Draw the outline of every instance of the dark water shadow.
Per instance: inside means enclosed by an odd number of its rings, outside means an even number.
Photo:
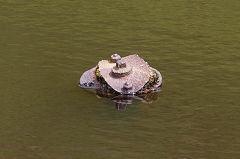
[[[158,99],[159,94],[161,90],[145,94],[137,95],[119,95],[103,92],[105,91],[100,90],[96,90],[96,92],[97,96],[103,98],[107,98],[109,99],[115,103],[115,107],[117,110],[121,110],[123,111],[127,109],[127,105],[130,105],[134,103],[134,100],[137,100],[143,103],[150,104],[156,100]]]

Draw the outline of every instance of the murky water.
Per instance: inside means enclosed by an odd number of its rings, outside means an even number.
[[[62,0],[52,1],[0,0],[0,109],[0,158],[7,159],[79,159],[100,159],[104,158],[125,159],[181,159],[240,159],[240,110],[239,106],[240,48],[240,1],[236,0],[138,0],[125,1],[121,0],[112,1],[108,0],[95,1],[77,0],[66,1]],[[84,90],[77,86],[79,78],[84,71],[95,66],[100,59],[108,59],[111,54],[117,52],[123,56],[130,54],[137,53],[162,73],[163,79],[162,91],[154,95],[154,100],[148,104],[135,99],[122,110],[117,110],[114,102],[106,98],[101,98],[92,90]]]

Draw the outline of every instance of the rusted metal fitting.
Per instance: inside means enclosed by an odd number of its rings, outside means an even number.
[[[123,77],[130,74],[132,70],[132,67],[127,65],[125,61],[123,60],[119,60],[116,62],[116,67],[115,65],[112,69],[112,72],[115,77]]]
[[[119,60],[121,60],[121,56],[117,54],[113,54],[112,56],[111,54],[110,61],[110,62],[115,63]]]
[[[127,90],[131,90],[133,87],[132,83],[128,82],[126,82],[123,86],[124,89]]]
[[[126,68],[126,62],[123,60],[118,60],[116,63],[116,67],[119,68]]]

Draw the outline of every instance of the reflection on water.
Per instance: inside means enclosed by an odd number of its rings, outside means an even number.
[[[132,105],[134,100],[138,100],[144,103],[145,103],[149,104],[158,99],[158,96],[161,90],[161,89],[157,91],[145,94],[135,95],[118,95],[110,93],[107,93],[103,91],[98,89],[96,92],[97,96],[103,98],[108,98],[114,102],[117,110],[126,110],[127,105]]]

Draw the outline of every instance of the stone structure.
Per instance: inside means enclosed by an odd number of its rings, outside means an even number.
[[[117,54],[113,54],[109,60],[105,60],[99,61],[97,67],[91,69],[85,72],[80,79],[80,86],[84,88],[90,88],[103,89],[107,91],[111,91],[115,93],[126,94],[147,93],[156,90],[160,87],[162,83],[162,79],[161,74],[157,70],[150,67],[147,62],[146,62],[136,54],[127,56],[122,58]]]

